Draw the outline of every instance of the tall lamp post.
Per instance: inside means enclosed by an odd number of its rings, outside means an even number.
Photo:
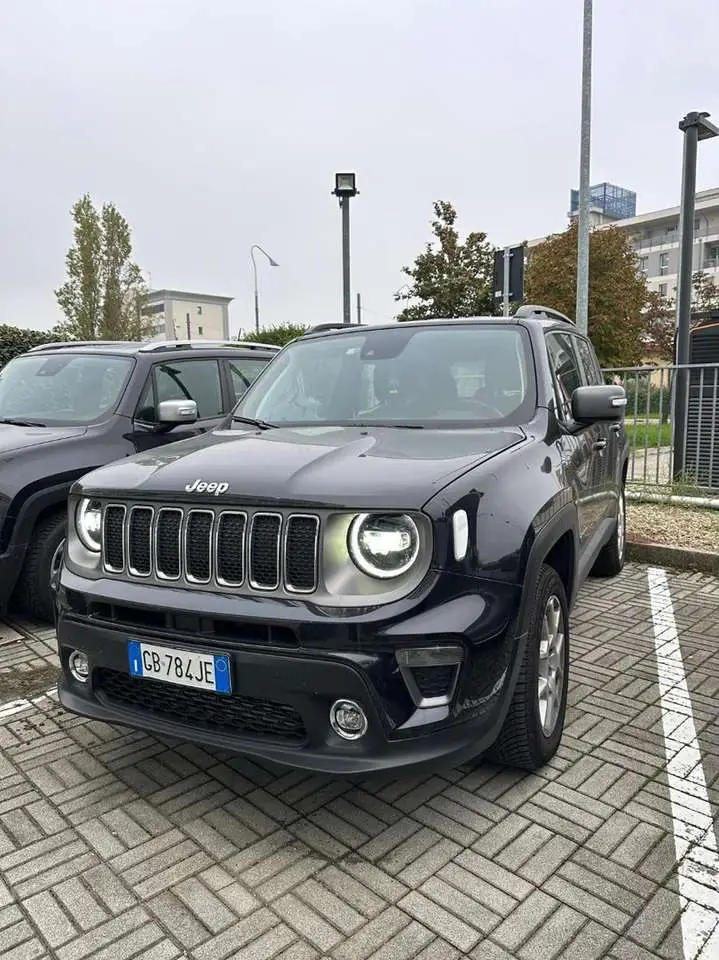
[[[686,437],[689,385],[689,373],[685,366],[690,362],[691,303],[697,155],[697,142],[719,136],[719,128],[707,119],[710,114],[706,112],[689,112],[677,125],[684,135],[679,251],[676,326],[676,384],[673,421],[673,468],[675,478],[682,478],[685,469]]]
[[[336,173],[335,178],[335,187],[333,194],[338,197],[342,215],[342,264],[343,286],[343,324],[351,324],[350,279],[350,228],[349,205],[350,199],[358,194],[356,187],[356,175],[352,173]]]
[[[592,0],[584,0],[583,25],[583,50],[582,73],[579,202],[577,267],[576,314],[575,318],[577,327],[580,332],[586,334],[588,329],[589,256],[590,176],[591,114],[592,23]]]
[[[276,267],[280,265],[259,245],[253,244],[250,249],[250,253],[253,270],[254,286],[254,300],[255,322],[256,331],[259,332],[260,327],[259,304],[258,277],[255,256],[255,251],[258,250],[265,256],[272,267]]]

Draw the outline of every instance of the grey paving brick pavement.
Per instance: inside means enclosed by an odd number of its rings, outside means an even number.
[[[573,618],[570,708],[563,744],[555,760],[538,774],[526,776],[482,763],[391,782],[352,783],[269,768],[251,760],[72,717],[45,690],[57,664],[52,631],[32,625],[0,625],[0,955],[3,960],[230,960],[366,960],[453,960],[464,955],[479,960],[674,960],[683,960],[676,865],[646,568],[631,565],[615,582],[592,581],[585,588]],[[712,812],[719,811],[719,582],[702,576],[669,574],[670,585]],[[719,959],[719,914],[715,929],[700,955],[701,960]]]

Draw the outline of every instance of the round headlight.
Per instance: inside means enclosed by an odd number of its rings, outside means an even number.
[[[419,535],[417,525],[411,517],[404,515],[363,514],[356,517],[351,523],[348,534],[348,548],[351,559],[362,572],[374,578],[387,579],[399,576],[408,571],[416,561],[419,551]]]
[[[85,498],[78,505],[76,513],[76,529],[79,538],[84,547],[94,553],[98,553],[101,548],[102,508],[101,504],[98,500]]]

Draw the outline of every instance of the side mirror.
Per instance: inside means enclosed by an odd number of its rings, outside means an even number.
[[[619,421],[624,418],[627,399],[624,387],[613,385],[592,385],[576,388],[572,395],[571,408],[574,421],[581,424],[589,424],[602,421]]]
[[[193,400],[167,400],[159,403],[157,414],[157,422],[162,425],[190,424],[196,422],[198,418],[197,403]]]

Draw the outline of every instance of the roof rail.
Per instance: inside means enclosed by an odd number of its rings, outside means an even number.
[[[541,305],[535,305],[527,304],[519,307],[513,316],[518,319],[543,316],[549,319],[556,319],[575,325],[575,321],[558,311]]]
[[[158,352],[192,348],[199,348],[217,346],[226,346],[262,350],[279,351],[281,347],[271,344],[234,340],[214,340],[205,339],[201,340],[181,340],[150,342],[140,347],[140,352]]]
[[[341,322],[329,322],[325,323],[321,323],[307,330],[304,336],[317,333],[333,330],[341,330],[352,329],[356,327],[364,327],[368,325],[364,324],[348,324]]]
[[[64,349],[70,347],[101,346],[116,346],[121,345],[126,346],[134,342],[132,341],[108,341],[102,340],[80,341],[74,341],[50,342],[33,347],[27,352],[40,352]]]

